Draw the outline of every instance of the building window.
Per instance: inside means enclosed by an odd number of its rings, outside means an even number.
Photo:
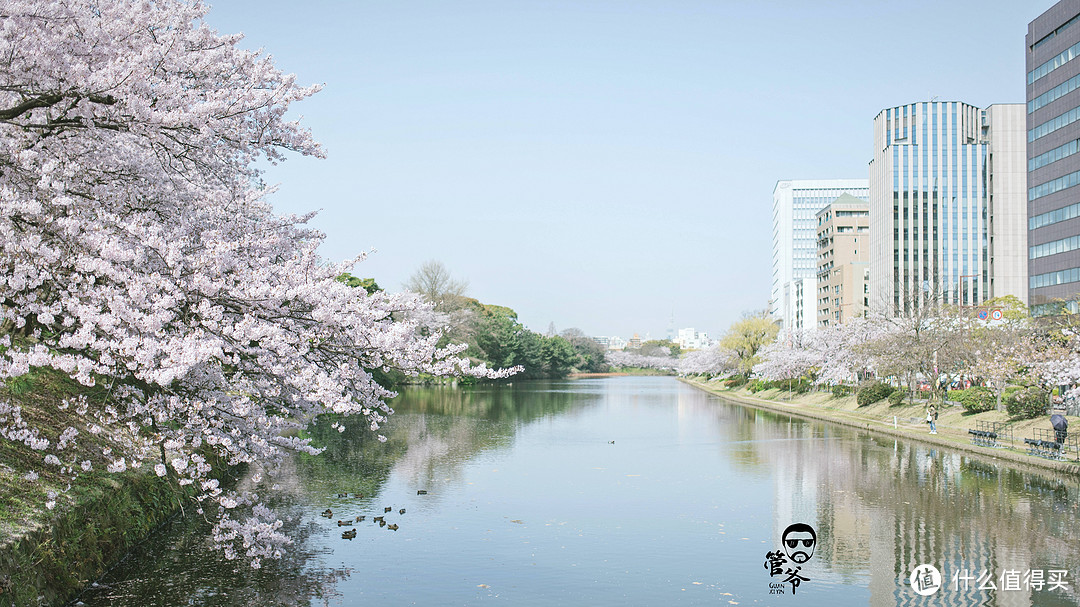
[[[1080,184],[1080,170],[1028,189],[1029,190],[1029,201],[1031,201]]]

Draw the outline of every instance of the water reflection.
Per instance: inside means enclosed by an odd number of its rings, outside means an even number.
[[[348,568],[310,567],[312,560],[331,551],[324,546],[324,533],[295,506],[278,502],[275,506],[286,516],[284,528],[295,543],[281,560],[265,560],[262,569],[254,570],[243,560],[226,560],[220,552],[212,549],[209,540],[211,524],[192,514],[186,517],[179,516],[164,524],[154,536],[131,552],[121,563],[77,598],[82,604],[121,607],[200,605],[219,607],[251,607],[343,604],[336,585],[352,573]]]
[[[934,564],[945,576],[945,588],[935,596],[934,605],[1075,605],[1079,602],[1074,579],[1080,559],[1076,530],[1078,487],[1075,478],[1026,473],[935,447],[867,435],[819,423],[802,422],[767,412],[727,408],[717,412],[718,428],[726,428],[733,460],[755,474],[767,469],[775,484],[775,530],[793,521],[808,520],[819,530],[822,561],[847,584],[866,578],[874,605],[926,604],[926,599],[915,594],[907,585],[911,570],[923,563]],[[1023,576],[1030,571],[1068,570],[1066,588],[1033,590]],[[993,585],[997,590],[979,589]]]
[[[689,604],[770,603],[768,572],[761,567],[766,552],[779,546],[780,533],[790,522],[808,522],[817,529],[818,548],[805,570],[810,580],[798,589],[799,605],[1077,605],[1077,481],[1071,478],[1025,473],[953,452],[736,406],[667,378],[616,378],[553,382],[516,382],[513,386],[407,390],[397,401],[382,444],[363,427],[340,433],[325,419],[308,431],[327,451],[318,457],[297,457],[277,498],[292,514],[296,548],[283,563],[266,563],[260,573],[207,552],[204,524],[177,523],[154,547],[117,571],[98,605],[459,604],[500,601],[510,604]],[[1003,573],[1068,570],[1066,588],[1033,590],[1021,578],[1018,590],[980,590],[978,580],[951,582],[952,574],[989,572],[1000,589]],[[935,564],[946,577],[944,588],[932,598],[918,597],[907,584],[912,569],[923,563]],[[335,522],[316,515],[332,507],[336,518],[364,516],[354,541],[342,540]],[[392,533],[369,521],[386,510],[386,521],[401,525]]]

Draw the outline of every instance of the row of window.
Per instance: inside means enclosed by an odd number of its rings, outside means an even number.
[[[1074,314],[1080,313],[1080,306],[1077,301],[1072,301],[1062,302],[1059,301],[1034,305],[1030,308],[1032,316],[1038,317],[1039,316],[1063,314],[1067,312]]]
[[[1029,171],[1032,171],[1077,153],[1080,149],[1080,140],[1074,140],[1044,153],[1029,160]]]
[[[1044,136],[1068,125],[1080,119],[1080,107],[1076,107],[1048,121],[1037,126],[1033,129],[1029,130],[1028,137],[1028,143],[1032,142]]]
[[[1029,247],[1029,259],[1035,259],[1059,253],[1080,249],[1080,235]]]
[[[1054,30],[1032,45],[1031,49],[1033,50],[1037,49],[1046,43],[1079,20],[1080,20],[1080,14],[1078,14]]]
[[[1080,43],[1077,43],[1051,59],[1032,70],[1027,76],[1027,83],[1031,84],[1068,62],[1080,55]]]
[[[1080,184],[1080,170],[1052,180],[1029,189],[1029,202],[1051,194]]]
[[[1059,85],[1028,102],[1027,112],[1031,113],[1080,87],[1080,73],[1067,81]]]
[[[1029,229],[1034,230],[1038,228],[1068,220],[1073,218],[1080,217],[1080,202],[1066,207],[1034,216],[1029,218]]]
[[[1037,275],[1029,277],[1029,287],[1033,289],[1063,284],[1080,281],[1080,268],[1071,268],[1069,269]]]

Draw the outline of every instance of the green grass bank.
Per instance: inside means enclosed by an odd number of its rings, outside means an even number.
[[[103,472],[102,449],[113,446],[105,433],[95,435],[84,431],[79,434],[74,453],[68,453],[77,461],[94,460],[94,470],[75,477],[61,474],[58,467],[43,463],[43,453],[5,439],[0,439],[0,607],[33,607],[63,605],[98,577],[180,508],[191,508],[192,487],[185,488],[154,475],[144,463],[141,471],[130,471],[119,475]],[[33,427],[46,429],[45,436],[53,441],[65,427],[86,428],[90,418],[76,414],[73,407],[60,406],[64,399],[83,395],[93,404],[103,402],[102,389],[80,386],[62,374],[40,371],[0,386],[0,401],[20,406],[22,418]],[[224,470],[225,477],[243,472],[215,465],[215,471]],[[46,508],[50,492],[56,493],[54,509]]]

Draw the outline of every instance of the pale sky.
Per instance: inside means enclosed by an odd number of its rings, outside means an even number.
[[[281,188],[270,200],[280,212],[322,211],[312,224],[327,235],[321,254],[334,262],[376,249],[354,272],[395,291],[423,261],[438,259],[482,302],[512,307],[532,330],[579,328],[591,335],[665,337],[670,321],[718,336],[745,311],[766,308],[771,280],[771,192],[779,179],[866,178],[872,151],[872,119],[881,109],[936,97],[978,105],[1024,102],[1026,24],[1054,4],[1054,0],[877,2],[616,0],[482,1],[343,1],[217,0],[206,20],[221,33],[243,32],[245,48],[264,48],[302,84],[324,83],[325,90],[294,108],[329,154],[326,160],[295,157],[268,172],[267,179]]]

